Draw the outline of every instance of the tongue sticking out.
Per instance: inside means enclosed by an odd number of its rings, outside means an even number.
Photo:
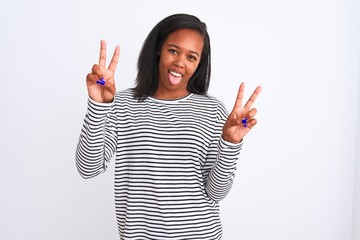
[[[170,84],[172,85],[176,85],[180,82],[181,78],[181,76],[175,76],[170,73],[169,72],[169,76]]]

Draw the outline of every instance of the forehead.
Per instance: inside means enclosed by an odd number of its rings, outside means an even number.
[[[180,29],[168,35],[168,36],[163,45],[164,46],[174,45],[184,50],[193,51],[197,52],[200,54],[202,51],[204,44],[204,39],[202,35],[198,32],[196,30],[188,29]]]

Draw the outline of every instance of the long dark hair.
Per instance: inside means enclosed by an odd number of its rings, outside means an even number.
[[[148,35],[143,44],[138,60],[137,66],[138,72],[136,80],[136,84],[134,88],[134,97],[141,101],[145,100],[148,96],[152,96],[156,92],[158,85],[159,63],[159,58],[158,54],[160,51],[163,44],[168,36],[169,35],[174,32],[181,29],[189,29],[194,30],[200,33],[204,40],[204,44],[200,61],[198,66],[188,83],[187,90],[192,93],[202,94],[203,95],[207,93],[210,81],[211,67],[211,56],[210,39],[207,30],[206,24],[196,17],[188,14],[175,14],[165,18],[154,27]]]

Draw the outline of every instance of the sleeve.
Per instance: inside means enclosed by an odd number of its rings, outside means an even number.
[[[217,202],[221,201],[229,192],[232,186],[236,168],[236,163],[242,147],[243,142],[236,144],[225,141],[221,136],[223,126],[227,118],[227,112],[224,106],[220,104],[217,109],[216,120],[215,126],[212,138],[208,151],[204,170],[205,180],[205,190],[208,196],[213,200]]]
[[[83,125],[78,142],[76,153],[76,164],[79,174],[86,179],[94,177],[105,171],[116,149],[116,141],[117,137],[116,132],[116,116],[113,110],[114,104],[108,103],[98,103],[89,98],[88,101],[88,106]]]

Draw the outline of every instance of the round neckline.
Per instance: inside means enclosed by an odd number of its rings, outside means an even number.
[[[183,101],[187,100],[189,98],[193,95],[193,93],[189,93],[189,94],[183,97],[174,99],[161,99],[150,96],[148,96],[148,99],[152,101],[158,102],[160,103],[173,104]]]

